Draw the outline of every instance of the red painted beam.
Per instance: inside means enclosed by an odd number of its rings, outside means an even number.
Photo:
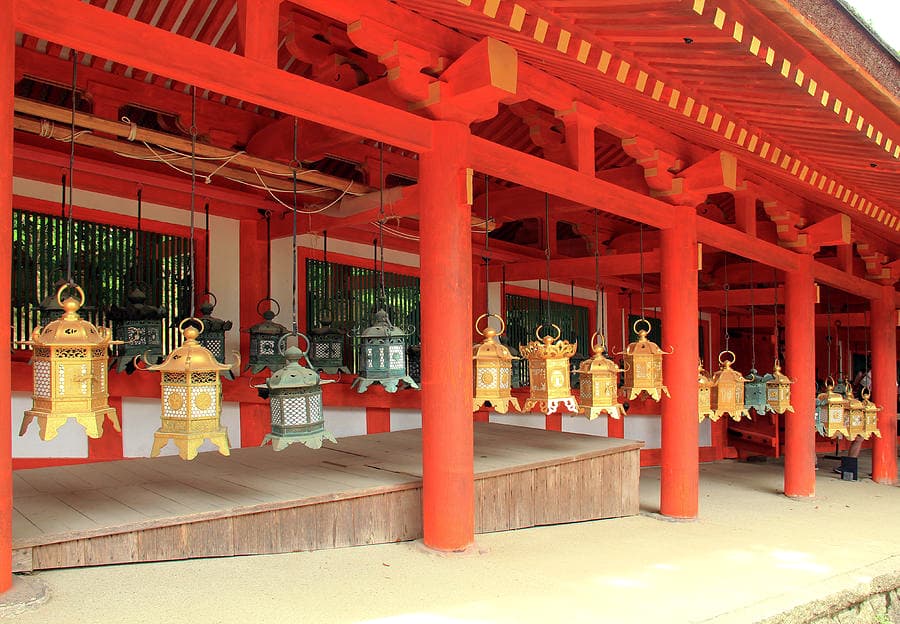
[[[340,129],[390,143],[400,148],[418,151],[429,148],[431,140],[431,122],[413,114],[270,67],[75,0],[16,0],[15,29],[26,34],[56,42],[102,57],[159,74],[182,82]]]
[[[238,0],[238,49],[246,58],[274,68],[277,64],[278,44],[278,24],[280,0]]]
[[[554,280],[563,278],[588,277],[593,278],[596,272],[595,256],[576,258],[552,259],[549,267]],[[600,278],[624,275],[637,275],[641,272],[642,259],[640,254],[619,254],[599,257]],[[547,264],[545,259],[527,262],[521,262],[505,267],[505,276],[508,281],[513,281],[545,278],[547,273]],[[643,270],[648,274],[660,272],[660,250],[652,250],[644,253]],[[492,271],[491,280],[498,281],[502,278],[500,266]]]

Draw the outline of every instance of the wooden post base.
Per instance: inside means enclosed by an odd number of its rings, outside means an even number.
[[[48,441],[57,437],[59,428],[72,419],[78,422],[85,430],[88,437],[96,439],[103,435],[103,423],[105,418],[109,418],[116,431],[122,431],[115,408],[107,408],[96,412],[69,414],[62,416],[50,416],[43,412],[29,410],[25,412],[19,435],[24,436],[31,422],[36,419],[39,426],[39,433],[41,440]]]
[[[221,454],[226,456],[230,455],[230,445],[225,427],[223,427],[216,431],[181,433],[164,432],[159,429],[154,435],[154,441],[150,456],[155,458],[170,440],[175,443],[179,451],[179,455],[182,459],[191,460],[197,456],[199,448],[206,439],[216,446]]]

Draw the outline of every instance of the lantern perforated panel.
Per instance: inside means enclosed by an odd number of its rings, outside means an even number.
[[[34,363],[34,395],[36,396],[49,398],[51,395],[51,365],[49,361],[45,360],[36,360]]]

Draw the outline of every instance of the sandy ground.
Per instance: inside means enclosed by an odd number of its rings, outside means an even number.
[[[13,619],[22,624],[125,622],[129,623],[324,622],[432,623],[523,622],[612,623],[753,622],[841,590],[866,584],[882,573],[900,573],[900,489],[863,480],[846,483],[830,471],[835,462],[820,460],[815,499],[798,501],[781,496],[782,467],[779,463],[749,464],[726,462],[701,465],[700,520],[676,523],[658,517],[659,469],[644,469],[641,476],[642,514],[635,517],[539,528],[478,536],[478,546],[487,553],[443,558],[411,542],[314,552],[39,572],[52,594],[49,602]],[[861,460],[861,473],[868,474],[868,462]]]

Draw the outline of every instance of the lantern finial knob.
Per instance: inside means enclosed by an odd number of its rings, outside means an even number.
[[[199,335],[199,331],[194,326],[189,326],[183,331],[183,335],[186,341],[194,341]]]
[[[284,352],[284,356],[287,362],[291,364],[296,364],[303,357],[304,353],[299,347],[291,345]]]

